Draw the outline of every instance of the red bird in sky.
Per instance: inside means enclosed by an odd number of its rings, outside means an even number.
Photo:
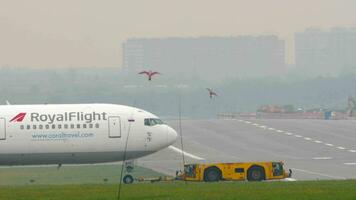
[[[148,76],[148,80],[151,81],[153,76],[157,74],[158,76],[160,73],[156,71],[152,71],[150,70],[148,71],[143,71],[137,74],[146,74]]]
[[[210,88],[205,88],[207,89],[209,93],[209,97],[212,98],[214,96],[218,96],[217,93],[216,93]]]

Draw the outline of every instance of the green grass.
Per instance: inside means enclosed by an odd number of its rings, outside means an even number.
[[[230,182],[208,183],[195,183],[189,182],[185,184],[182,182],[151,183],[127,185],[123,185],[122,192],[122,200],[154,199],[171,200],[186,200],[190,199],[209,200],[232,200],[236,199],[259,200],[269,199],[276,200],[292,199],[299,200],[317,199],[328,200],[356,200],[356,180],[349,180],[345,181],[317,181],[295,182]],[[112,200],[117,199],[118,185],[121,165],[87,165],[83,166],[64,166],[59,170],[55,167],[18,167],[0,168],[0,200],[80,200]],[[136,178],[142,176],[149,177],[157,177],[163,175],[145,168],[137,167],[133,174]]]
[[[221,200],[233,200],[237,199],[250,200],[283,200],[287,199],[296,200],[307,200],[311,199],[332,200],[352,200],[356,199],[356,180],[348,180],[346,181],[318,181],[296,182],[261,182],[257,183],[251,182],[231,182],[209,183],[189,183],[185,185],[183,182],[124,185],[122,189],[122,200],[154,199],[171,200]],[[112,200],[117,199],[117,194],[118,186],[115,184],[102,184],[90,185],[59,185],[43,186],[39,185],[25,186],[0,186],[0,200],[37,200],[41,199],[48,200]]]
[[[112,183],[116,183],[119,181],[121,169],[121,165],[115,164],[110,165],[90,165],[68,166],[62,166],[59,170],[54,166],[25,167],[4,167],[0,168],[0,185],[46,185],[74,184],[89,184]],[[135,167],[133,174],[136,177],[145,176],[152,177],[156,177],[163,175],[159,173],[146,168],[139,167]],[[0,193],[1,196],[1,190]]]

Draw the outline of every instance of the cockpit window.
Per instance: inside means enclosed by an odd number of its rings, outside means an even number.
[[[145,126],[152,126],[157,125],[164,124],[163,121],[157,118],[146,118],[144,121]]]

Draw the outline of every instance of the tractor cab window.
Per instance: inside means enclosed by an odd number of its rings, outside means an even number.
[[[144,120],[144,125],[147,126],[152,126],[157,125],[164,124],[163,121],[157,118],[147,118],[145,119]]]
[[[190,165],[185,165],[184,168],[184,173],[186,177],[190,177],[195,178],[196,174],[196,165],[192,165],[194,164]]]
[[[272,163],[273,171],[273,176],[282,176],[283,174],[283,164],[281,163]]]

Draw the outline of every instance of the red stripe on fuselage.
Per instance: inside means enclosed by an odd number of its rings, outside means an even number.
[[[10,122],[14,122],[12,121],[18,122],[22,122],[24,118],[26,115],[26,113],[19,113],[19,114],[15,116],[15,117],[10,120]]]

